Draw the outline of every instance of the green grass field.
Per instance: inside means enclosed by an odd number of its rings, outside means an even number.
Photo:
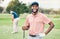
[[[8,15],[4,14],[0,14],[0,39],[23,39],[22,36],[23,36],[23,32],[21,28],[25,21],[25,18],[21,18],[19,21],[19,23],[18,26],[19,24],[18,28],[19,32],[15,34],[11,34],[12,28],[12,26],[11,15],[7,14]],[[45,35],[44,39],[60,39],[60,23],[59,25],[60,21],[59,19],[57,20],[52,19],[52,20],[55,25],[54,29],[46,36]],[[48,25],[46,25],[45,28],[46,29],[50,26]],[[28,33],[27,35],[27,30],[26,32],[26,36],[25,34],[26,38],[27,39]]]

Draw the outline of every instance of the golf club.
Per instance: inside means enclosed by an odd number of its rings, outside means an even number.
[[[25,30],[23,30],[23,39],[25,39]]]

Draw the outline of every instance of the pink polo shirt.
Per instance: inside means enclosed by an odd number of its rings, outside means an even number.
[[[48,18],[48,17],[41,13],[36,14],[35,16],[32,14],[28,15],[26,19],[25,26],[26,26],[30,25],[29,32],[29,34],[34,35],[41,33],[45,32],[44,31],[44,24],[47,24],[52,21]]]

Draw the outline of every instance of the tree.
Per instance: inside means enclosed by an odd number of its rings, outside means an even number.
[[[10,2],[6,10],[8,11],[6,12],[10,12],[10,10],[14,9],[12,10],[18,13],[18,15],[24,13],[25,12],[29,12],[28,7],[27,8],[26,4],[23,3],[18,1],[19,0],[14,0]]]
[[[0,13],[2,13],[3,9],[3,7],[0,7]]]
[[[60,14],[60,8],[57,12],[56,10],[56,14]]]

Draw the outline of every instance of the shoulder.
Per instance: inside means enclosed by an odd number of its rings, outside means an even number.
[[[38,14],[43,15],[44,15],[46,14],[40,13]]]
[[[30,18],[32,15],[33,14],[29,14],[29,16],[28,14],[26,18]]]
[[[15,13],[17,12],[12,12]]]
[[[11,13],[14,14],[18,14],[15,12]]]
[[[39,14],[43,17],[47,17],[45,14],[41,13]]]

